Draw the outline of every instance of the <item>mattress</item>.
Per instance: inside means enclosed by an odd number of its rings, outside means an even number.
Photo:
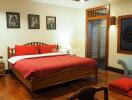
[[[31,78],[31,77],[35,79],[38,79],[46,77],[55,73],[69,69],[78,68],[82,68],[87,70],[94,69],[97,67],[97,62],[93,59],[88,58],[80,57],[69,55],[53,55],[55,56],[38,57],[22,59],[18,61],[17,61],[13,64],[13,68],[14,68],[21,74],[24,79]]]

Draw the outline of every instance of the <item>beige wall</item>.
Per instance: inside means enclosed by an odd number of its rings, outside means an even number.
[[[85,13],[86,9],[77,9],[64,7],[51,5],[38,3],[27,1],[29,0],[1,0],[0,7],[0,49],[1,53],[0,55],[4,56],[4,60],[6,63],[6,69],[7,67],[7,46],[12,46],[12,47],[16,44],[21,44],[29,42],[36,41],[44,42],[49,44],[56,43],[63,45],[71,45],[72,49],[78,49],[77,54],[77,55],[81,56],[85,56],[85,17]],[[118,54],[117,51],[117,26],[112,26],[110,27],[109,44],[109,66],[120,68],[122,68],[121,66],[117,64],[117,60],[121,57],[126,57],[130,55],[122,54]],[[110,4],[111,8],[111,16],[115,16],[131,14],[132,10],[131,8],[132,0],[112,0]],[[19,29],[7,29],[6,20],[6,13],[4,13],[8,11],[9,12],[10,11],[19,12],[21,17],[21,28]],[[36,14],[40,15],[40,29],[35,29],[37,30],[32,29],[28,29],[27,16],[27,14]],[[46,16],[56,16],[57,20],[57,29],[55,30],[46,30]],[[92,7],[94,7],[109,4],[107,3],[102,3],[98,4],[93,4],[88,6],[87,8]]]
[[[104,5],[108,5],[110,3],[108,2],[97,2],[95,3],[96,2],[88,4],[86,8],[78,9],[78,18],[77,31],[76,36],[78,37],[75,44],[75,48],[79,48],[79,50],[78,55],[84,57],[85,57],[85,41],[86,27],[86,9],[87,9],[100,6]]]
[[[117,60],[123,57],[130,57],[131,55],[117,53],[117,24],[118,26],[117,22],[115,26],[110,26],[109,37],[109,66],[115,67],[121,69],[123,68],[117,63]],[[132,14],[132,8],[131,10],[132,4],[132,0],[113,0],[110,4],[111,11],[109,12],[111,12],[111,16],[116,16],[117,18],[118,21],[118,16],[125,15],[127,15]]]
[[[29,42],[37,41],[42,42],[49,44],[57,43],[63,45],[71,45],[73,49],[76,46],[74,46],[76,42],[76,34],[78,30],[77,29],[77,21],[78,9],[70,8],[45,4],[38,3],[32,2],[27,1],[29,0],[1,0],[0,3],[0,56],[1,54],[4,58],[5,63],[6,61],[6,69],[7,67],[7,46],[11,46],[12,47],[16,44],[21,44]],[[21,24],[21,28],[19,29],[7,29],[6,20],[6,13],[4,13],[8,11],[8,12],[12,11],[21,13],[20,14]],[[28,29],[27,14],[36,14],[40,15],[40,29]],[[46,30],[46,16],[56,16],[57,22],[57,29],[55,30]]]
[[[129,57],[132,55],[122,54],[117,53],[117,24],[114,26],[110,26],[109,35],[109,55],[108,64],[109,66],[117,68],[122,69],[122,68],[117,62],[118,59],[124,57]],[[125,15],[132,14],[132,10],[131,8],[132,4],[132,0],[110,0],[110,6],[110,10],[111,16],[115,16],[117,17],[121,15]],[[79,10],[79,15],[80,15],[79,17],[80,21],[78,25],[79,32],[78,34],[78,38],[79,36],[77,43],[77,47],[81,48],[80,49],[79,55],[80,54],[82,56],[86,55],[85,54],[85,45],[83,45],[81,44],[85,44],[85,11],[86,9],[81,9],[83,10]],[[105,5],[109,4],[109,3],[103,3],[99,4],[93,4],[91,7],[90,4],[87,8],[87,9],[90,8],[96,7],[98,6]]]

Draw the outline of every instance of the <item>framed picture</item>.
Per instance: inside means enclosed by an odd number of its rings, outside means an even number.
[[[20,28],[20,13],[10,12],[6,12],[7,26],[7,28]]]
[[[29,29],[40,29],[40,20],[39,15],[29,14],[28,15],[28,25]]]
[[[118,19],[118,45],[117,52],[120,53],[132,54],[132,15],[127,15],[123,16],[119,16]]]
[[[56,28],[56,17],[50,16],[46,16],[46,25],[48,30],[55,30]]]

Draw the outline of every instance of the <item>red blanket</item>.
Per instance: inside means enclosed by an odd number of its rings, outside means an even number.
[[[21,60],[16,62],[14,66],[14,68],[15,68],[20,72],[24,79],[26,79],[30,77],[33,77],[38,79],[39,78],[45,77],[59,71],[63,71],[63,70],[77,67],[91,69],[96,68],[97,64],[95,60],[88,58],[79,57],[68,55],[65,55],[61,56],[56,56],[48,57],[34,58]]]

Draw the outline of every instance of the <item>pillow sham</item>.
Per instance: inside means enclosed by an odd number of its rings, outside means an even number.
[[[57,52],[57,46],[55,45],[42,45],[44,46],[39,46],[39,50],[41,54],[46,53]]]
[[[38,54],[39,52],[37,46],[20,46],[16,45],[15,48],[16,55],[15,53],[16,56],[25,55],[29,55]]]
[[[118,79],[109,84],[109,87],[112,88],[120,89],[121,90],[127,92],[132,89],[132,79],[130,78],[124,77],[119,79]]]

